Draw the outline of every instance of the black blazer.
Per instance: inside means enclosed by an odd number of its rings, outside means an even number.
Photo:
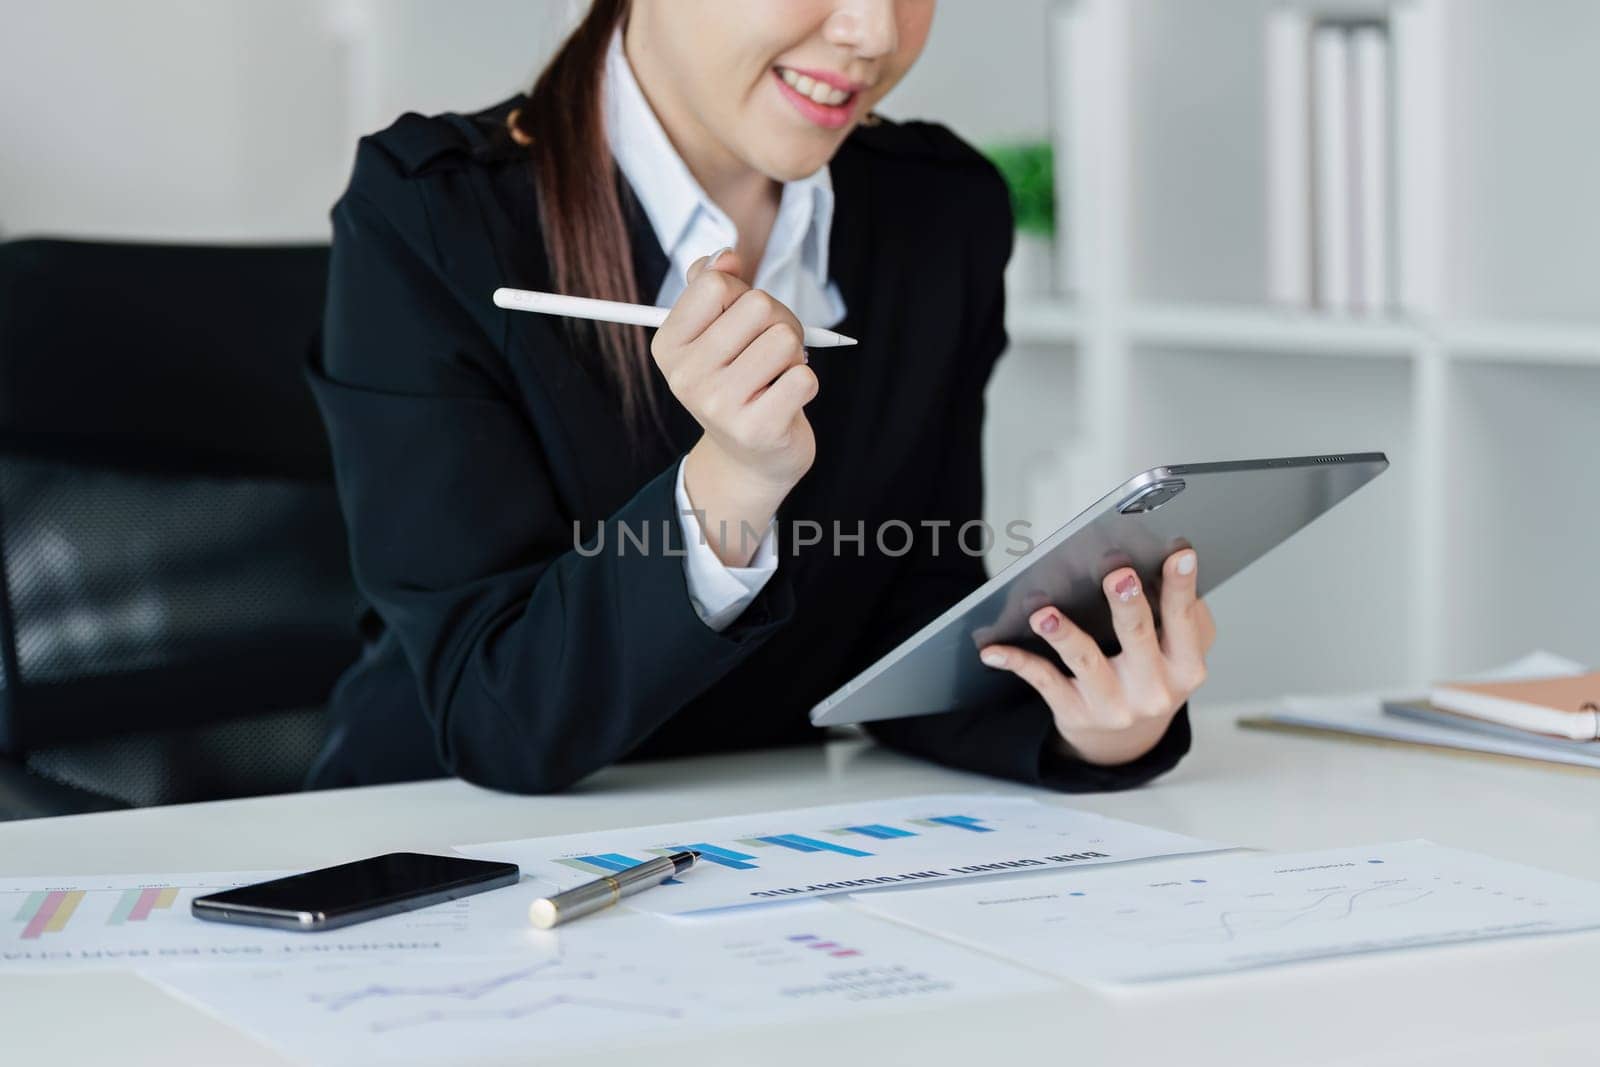
[[[849,311],[839,330],[861,340],[857,347],[812,353],[821,393],[807,410],[818,440],[817,462],[780,508],[780,567],[749,609],[720,634],[701,623],[688,598],[673,489],[677,464],[700,431],[655,372],[653,383],[672,439],[629,440],[614,387],[560,319],[498,310],[489,297],[498,285],[551,290],[527,154],[506,135],[502,120],[517,98],[477,115],[407,116],[360,143],[349,188],[337,204],[323,350],[309,372],[331,439],[357,583],[370,604],[366,651],[334,692],[334,729],[310,784],[334,786],[456,774],[480,784],[522,792],[558,791],[616,760],[817,740],[807,709],[985,579],[980,559],[951,548],[951,531],[981,514],[980,442],[985,382],[1005,345],[1002,280],[1013,228],[1005,186],[990,164],[941,126],[913,123],[857,129],[831,163],[836,198],[829,266]],[[1098,768],[1057,754],[1044,703],[1019,682],[1006,701],[873,725],[872,733],[889,745],[954,766],[1073,791],[1130,787],[1170,768],[1190,745],[1185,713],[1151,754],[1120,768]],[[657,291],[668,262],[625,186],[639,291]],[[896,518],[926,534],[904,555],[898,526],[876,545],[878,524]],[[652,551],[619,553],[620,526],[649,531]],[[796,521],[821,523],[824,543],[795,551]],[[605,551],[576,552],[574,522],[591,544],[604,526]],[[923,519],[948,521],[937,555]],[[831,544],[836,519],[845,535],[864,523],[865,539]]]

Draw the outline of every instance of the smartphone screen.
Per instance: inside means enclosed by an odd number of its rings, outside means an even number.
[[[303,930],[330,929],[427,906],[518,882],[519,870],[515,864],[412,853],[394,853],[195,898],[191,912],[200,919]]]

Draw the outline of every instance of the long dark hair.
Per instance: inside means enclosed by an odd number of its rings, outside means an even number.
[[[520,142],[529,144],[539,195],[540,219],[555,287],[563,293],[626,302],[639,302],[638,284],[633,271],[628,227],[605,131],[602,92],[606,53],[612,38],[627,17],[631,0],[594,0],[588,12],[540,74],[525,105],[509,116],[509,126]],[[595,344],[619,390],[625,420],[636,436],[647,419],[660,428],[661,421],[650,386],[651,358],[643,329],[637,327],[569,321],[576,335]]]

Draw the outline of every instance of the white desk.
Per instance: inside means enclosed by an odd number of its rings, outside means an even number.
[[[1591,1064],[1600,1059],[1600,1035],[1591,1024],[1600,995],[1600,933],[1371,956],[1185,983],[1113,996],[1066,984],[1059,993],[981,1004],[956,1012],[898,1015],[659,1047],[652,1065],[760,1062],[772,1065],[1073,1063],[1252,1064]],[[396,849],[442,850],[462,841],[522,837],[932,791],[1021,789],[915,762],[858,741],[827,746],[613,768],[568,795],[528,798],[497,794],[449,781],[0,824],[0,874],[21,875],[312,867]],[[1050,799],[1172,830],[1243,845],[1289,850],[1421,837],[1600,881],[1600,776],[1383,747],[1240,731],[1232,725],[1237,708],[1201,708],[1196,715],[1196,751],[1169,777],[1132,793]],[[276,1054],[127,973],[0,977],[0,1063],[281,1064]]]

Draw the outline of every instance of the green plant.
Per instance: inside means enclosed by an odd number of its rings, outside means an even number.
[[[1010,192],[1017,230],[1047,237],[1055,233],[1055,203],[1053,149],[1048,142],[1023,142],[989,146],[984,152],[1000,171]]]

